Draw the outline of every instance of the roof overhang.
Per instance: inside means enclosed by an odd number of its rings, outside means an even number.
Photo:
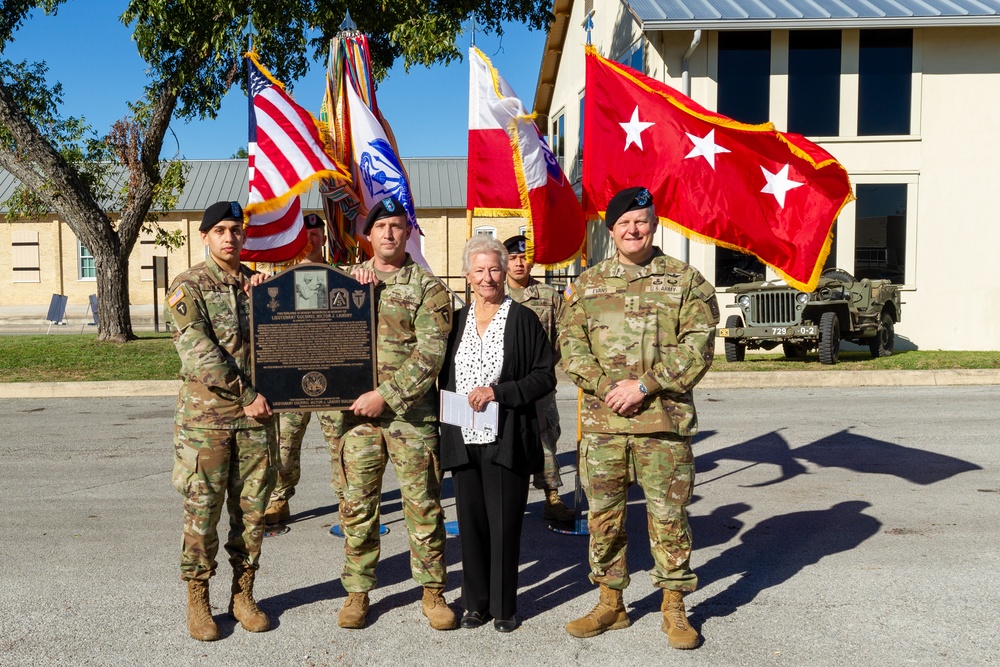
[[[835,29],[953,27],[1000,26],[1000,16],[995,15],[985,16],[972,16],[885,17],[820,18],[740,19],[715,20],[707,19],[672,20],[662,19],[638,21],[643,32],[668,31],[714,30],[719,31],[768,30]]]
[[[573,0],[554,0],[552,12],[554,18],[549,27],[543,53],[542,61],[536,86],[533,108],[538,115],[547,117],[549,113],[555,85],[573,6]]]

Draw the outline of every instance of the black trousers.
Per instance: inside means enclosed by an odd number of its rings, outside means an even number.
[[[457,515],[462,551],[463,582],[462,587],[462,605],[466,611],[488,612],[496,619],[511,619],[515,614],[521,533],[529,486],[529,476],[519,474],[491,462],[498,445],[494,443],[489,445],[467,445],[470,463],[452,471],[455,490]]]

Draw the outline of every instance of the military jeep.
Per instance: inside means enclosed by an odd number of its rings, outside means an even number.
[[[900,320],[901,306],[899,287],[886,280],[857,279],[842,269],[828,269],[822,274],[816,289],[810,293],[798,291],[780,280],[770,281],[757,280],[732,286],[725,291],[736,295],[736,303],[728,306],[741,309],[742,315],[729,315],[723,328],[718,329],[718,337],[723,338],[727,362],[744,361],[746,348],[771,350],[781,345],[786,358],[803,358],[810,350],[818,350],[822,364],[836,364],[839,357],[841,339],[861,344],[866,343],[873,358],[892,355],[894,348],[894,324]],[[741,272],[752,279],[760,276]]]

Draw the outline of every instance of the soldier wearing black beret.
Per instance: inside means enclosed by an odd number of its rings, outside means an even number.
[[[695,472],[690,440],[698,428],[692,391],[713,362],[714,328],[720,319],[714,289],[695,268],[664,254],[653,243],[657,222],[652,193],[642,186],[623,189],[607,203],[605,220],[617,253],[585,271],[577,281],[558,325],[563,367],[584,393],[581,421],[584,430],[579,451],[581,481],[589,499],[590,581],[601,586],[600,602],[590,614],[566,624],[568,634],[586,638],[630,625],[622,594],[630,582],[626,558],[625,517],[630,461],[647,500],[648,531],[654,566],[650,572],[655,587],[663,589],[661,628],[673,648],[694,649],[699,643],[698,632],[688,624],[682,595],[696,589],[697,578],[690,565],[691,538],[686,509],[692,494]]]

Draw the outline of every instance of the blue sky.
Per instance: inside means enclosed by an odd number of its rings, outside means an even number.
[[[140,97],[146,79],[144,62],[137,54],[128,29],[117,21],[125,2],[96,3],[77,1],[63,4],[54,18],[38,14],[18,31],[2,56],[12,60],[45,61],[49,67],[49,83],[60,82],[63,87],[63,116],[83,116],[102,135],[126,110],[126,102]],[[449,66],[415,67],[406,74],[400,62],[380,84],[377,94],[380,109],[391,125],[403,157],[464,156],[467,152],[468,96],[468,65],[465,59]],[[181,156],[190,159],[228,158],[247,142],[246,96],[237,87],[225,98],[217,120],[186,123],[176,119],[170,126],[176,135]],[[532,107],[545,37],[543,31],[530,31],[524,26],[511,23],[502,39],[477,33],[477,46],[489,57],[528,108]],[[315,63],[305,78],[289,84],[296,101],[317,115],[325,86],[323,64]],[[179,148],[169,132],[162,148],[165,157],[172,156]],[[460,38],[461,51],[467,52],[469,35]]]

